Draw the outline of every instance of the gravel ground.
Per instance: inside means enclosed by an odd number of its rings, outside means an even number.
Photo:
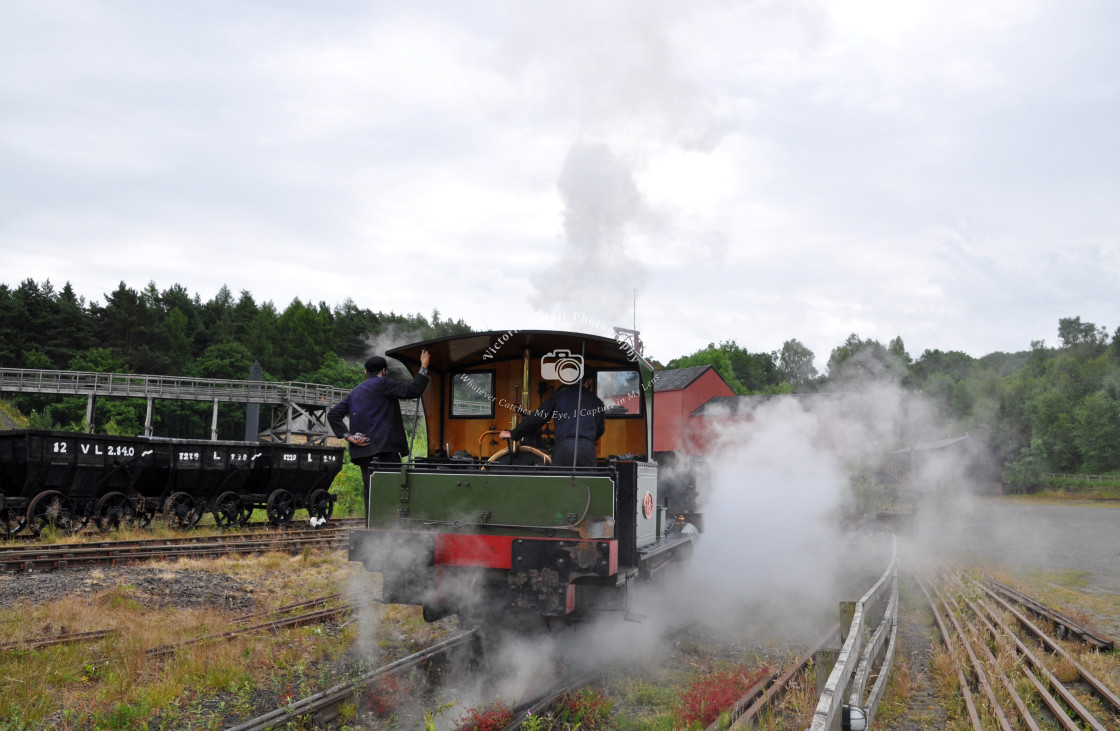
[[[182,569],[172,566],[114,567],[84,570],[0,574],[0,606],[10,606],[21,602],[36,604],[51,601],[62,596],[89,596],[116,586],[130,586],[130,597],[147,609],[220,607],[248,611],[255,607],[254,588],[235,578],[218,573]]]

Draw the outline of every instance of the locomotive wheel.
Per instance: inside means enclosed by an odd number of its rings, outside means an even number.
[[[96,504],[95,517],[97,528],[103,532],[119,529],[123,523],[126,528],[134,527],[136,520],[136,510],[131,500],[124,494],[120,492],[110,492],[100,498]]]
[[[283,526],[290,522],[296,509],[294,496],[288,491],[284,489],[277,489],[271,493],[267,501],[266,510],[269,522],[276,526]]]
[[[216,523],[219,527],[233,527],[245,525],[252,516],[252,506],[243,506],[240,496],[236,493],[231,491],[225,491],[217,498],[212,512]]]
[[[333,509],[334,501],[326,489],[316,489],[311,494],[308,501],[308,512],[311,518],[319,518],[323,520],[329,520],[333,513]],[[320,526],[325,524],[320,522]]]
[[[164,506],[164,514],[167,521],[182,529],[188,529],[194,526],[201,517],[201,513],[193,496],[183,492],[174,492],[166,500]]]
[[[65,532],[73,530],[73,517],[70,501],[60,491],[50,490],[37,494],[28,507],[26,524],[33,536],[40,536],[43,530],[49,527]]]

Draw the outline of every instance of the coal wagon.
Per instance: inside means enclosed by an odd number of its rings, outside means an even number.
[[[0,536],[12,536],[25,529],[36,535],[50,525],[64,532],[79,529],[93,521],[102,531],[133,523],[147,525],[158,514],[181,529],[194,526],[205,513],[212,513],[217,526],[245,525],[255,509],[264,509],[271,524],[288,524],[297,509],[307,509],[313,517],[330,518],[335,500],[328,488],[344,462],[341,447],[134,437],[40,430],[0,431]]]

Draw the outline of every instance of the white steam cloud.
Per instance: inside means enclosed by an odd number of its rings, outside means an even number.
[[[627,246],[628,236],[633,229],[649,218],[649,211],[637,187],[630,164],[615,155],[605,144],[577,144],[568,153],[557,185],[564,205],[564,243],[557,262],[530,277],[537,293],[531,298],[533,306],[544,311],[563,310],[582,313],[608,323],[625,322],[634,291],[644,283],[646,268]]]

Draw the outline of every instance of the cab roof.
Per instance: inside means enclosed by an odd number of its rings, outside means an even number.
[[[560,350],[567,350],[573,355],[580,355],[588,362],[601,366],[628,366],[639,369],[644,375],[652,373],[653,367],[627,343],[603,336],[565,331],[525,330],[508,330],[452,335],[406,345],[389,350],[385,354],[402,362],[414,373],[419,367],[421,350],[426,349],[430,352],[429,368],[439,371],[457,370],[499,361],[520,360],[527,347],[535,358]]]

